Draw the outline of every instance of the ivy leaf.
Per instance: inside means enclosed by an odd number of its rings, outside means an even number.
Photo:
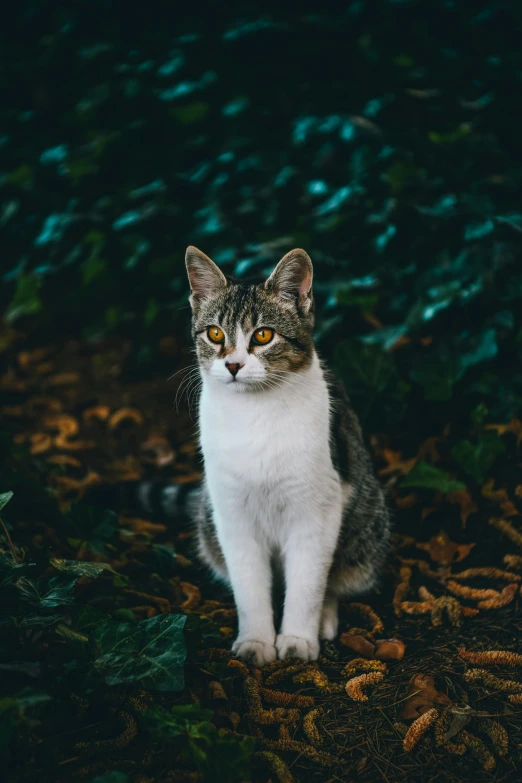
[[[420,460],[400,482],[402,487],[416,487],[436,490],[445,493],[466,489],[466,485],[461,482],[452,479],[447,472]]]
[[[177,742],[179,749],[187,759],[192,761],[205,780],[210,782],[218,780],[228,783],[250,779],[250,758],[256,744],[255,738],[247,736],[241,739],[223,729],[218,729],[209,721],[213,714],[211,710],[203,709],[196,705],[175,705],[170,711],[158,706],[151,707],[143,717],[143,722],[153,735],[163,741]]]
[[[183,615],[162,615],[137,623],[107,621],[97,626],[93,632],[93,639],[97,649],[95,663],[95,667],[103,676],[107,685],[140,682],[142,687],[153,690],[168,691],[181,690],[184,686],[184,676],[183,667],[186,656],[186,649],[183,630],[187,618]]]
[[[468,440],[461,440],[454,445],[451,451],[451,455],[461,468],[478,483],[482,483],[486,476],[489,469],[493,464],[497,456],[505,451],[505,447],[500,437],[494,432],[486,432],[479,435],[475,444]]]
[[[66,518],[68,540],[71,545],[77,548],[85,547],[100,555],[106,555],[117,539],[119,534],[118,517],[113,511],[104,510],[81,503],[73,503]]]
[[[4,550],[0,550],[0,586],[5,586],[14,583],[21,573],[27,566],[29,564],[23,563],[17,563],[11,551]]]
[[[195,704],[188,704],[186,705],[175,705],[169,711],[158,705],[154,705],[145,712],[142,719],[144,724],[150,732],[157,738],[166,741],[180,735],[188,730],[195,721],[208,721],[212,718],[213,714],[212,710],[202,708]]]
[[[61,606],[74,604],[75,600],[74,595],[74,587],[78,578],[77,576],[70,577],[60,574],[48,580],[44,579],[34,580],[24,576],[20,577],[15,584],[19,591],[21,598],[27,601],[40,610],[46,610],[56,608]]]
[[[233,734],[223,729],[217,729],[212,723],[204,722],[196,725],[189,733],[188,750],[196,767],[203,775],[205,781],[211,782],[217,780],[227,783],[234,783],[250,779],[250,759],[256,745],[255,737],[247,736],[239,739]]]
[[[117,572],[109,565],[104,563],[76,561],[55,558],[50,560],[50,564],[59,571],[61,571],[79,576],[88,576],[94,578],[98,577],[104,570],[117,574]]]
[[[176,558],[176,552],[173,547],[163,544],[153,544],[151,548],[151,559],[154,570],[160,576],[167,579],[173,576],[177,573]]]
[[[0,496],[0,511],[4,508],[13,496],[14,493],[11,491],[7,491],[9,492],[1,493]]]

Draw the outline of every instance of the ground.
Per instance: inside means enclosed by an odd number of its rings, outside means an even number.
[[[14,702],[3,708],[17,737],[8,764],[12,781],[92,779],[109,774],[106,781],[235,780],[275,781],[398,780],[517,780],[521,766],[521,657],[501,655],[492,661],[472,657],[483,651],[518,651],[522,623],[518,610],[522,563],[519,524],[522,491],[514,467],[522,426],[518,420],[486,429],[502,441],[504,463],[473,494],[445,474],[445,490],[429,488],[447,449],[446,434],[436,432],[403,455],[381,434],[369,433],[376,468],[388,488],[395,526],[394,545],[379,592],[342,606],[341,638],[324,645],[318,663],[278,662],[259,670],[236,661],[229,652],[236,628],[233,598],[211,581],[192,556],[190,527],[178,520],[105,515],[98,509],[84,519],[79,512],[91,487],[145,477],[192,483],[200,478],[193,423],[185,396],[175,402],[180,375],[168,380],[166,373],[141,382],[128,375],[132,341],[62,342],[26,351],[23,333],[11,333],[8,366],[1,379],[2,415],[12,436],[12,446],[5,445],[2,491],[15,491],[4,509],[3,566],[12,551],[4,603],[12,622],[2,648],[2,668],[9,672]],[[188,650],[184,680],[179,681],[180,658],[170,660],[155,637],[137,651],[121,645],[120,633],[174,615],[187,616],[184,634]],[[163,339],[160,350],[175,372],[187,358],[174,339]],[[144,650],[150,643],[160,657],[142,669]],[[95,572],[77,570],[81,564],[99,564]],[[425,712],[426,731],[413,721]],[[184,644],[173,627],[172,646]],[[115,634],[107,647],[103,634]],[[39,584],[37,599],[29,584]]]

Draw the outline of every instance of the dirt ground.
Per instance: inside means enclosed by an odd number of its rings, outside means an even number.
[[[66,695],[58,682],[75,657],[67,638],[52,629],[26,631],[11,651],[11,658],[32,659],[40,682],[55,684],[56,709],[51,717],[19,727],[16,757],[9,762],[11,780],[89,780],[115,771],[133,782],[212,779],[178,748],[149,732],[141,717],[151,705],[195,704],[212,711],[211,723],[240,748],[247,735],[252,781],[410,781],[519,780],[521,766],[522,656],[491,652],[520,650],[519,586],[522,576],[520,517],[522,493],[514,467],[522,426],[515,420],[497,428],[506,445],[505,465],[483,484],[480,495],[474,498],[467,490],[433,491],[401,487],[400,480],[421,459],[436,466],[445,450],[445,435],[437,433],[403,455],[382,435],[370,435],[377,470],[388,486],[395,519],[394,543],[380,591],[342,606],[341,638],[324,646],[318,663],[276,662],[261,671],[232,659],[229,651],[236,623],[232,597],[211,582],[192,556],[190,527],[181,520],[136,517],[118,510],[120,533],[104,552],[62,533],[52,511],[32,488],[42,481],[63,513],[93,487],[145,478],[192,484],[201,476],[194,434],[195,391],[190,409],[180,387],[183,371],[168,380],[166,372],[143,382],[129,377],[127,366],[133,343],[122,341],[90,345],[74,342],[26,351],[21,336],[13,342],[7,367],[0,381],[3,419],[18,451],[10,463],[24,491],[15,490],[10,536],[18,554],[25,559],[48,557],[110,564],[119,577],[82,578],[75,589],[79,602],[99,611],[129,610],[139,621],[171,613],[187,614],[185,688],[177,694],[126,686],[91,688],[82,677]],[[172,338],[163,339],[161,351],[172,372],[189,363]],[[153,551],[176,550],[171,570],[150,556]],[[216,756],[216,780],[249,779],[219,766]],[[27,677],[19,666],[12,678],[23,685]],[[62,625],[75,626],[65,613]]]

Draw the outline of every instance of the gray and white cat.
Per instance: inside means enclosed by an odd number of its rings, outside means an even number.
[[[352,596],[375,586],[388,547],[390,525],[383,492],[373,474],[370,458],[363,443],[359,424],[341,385],[321,364],[313,344],[314,307],[311,260],[305,251],[297,248],[285,255],[267,280],[259,285],[242,285],[227,278],[209,257],[194,247],[187,248],[186,263],[191,292],[193,335],[202,381],[199,409],[199,433],[204,462],[204,478],[196,519],[200,555],[218,577],[231,586],[238,611],[239,633],[232,650],[237,656],[260,666],[279,658],[295,657],[312,661],[319,656],[319,638],[334,639],[338,629],[338,601],[341,596]],[[284,574],[285,594],[281,628],[275,630],[272,588],[277,574]]]

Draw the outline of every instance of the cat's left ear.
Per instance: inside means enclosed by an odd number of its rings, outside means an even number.
[[[312,298],[313,266],[310,258],[304,249],[296,248],[287,253],[279,262],[265,284],[266,289],[275,293],[283,299],[297,303],[298,307],[306,312],[310,309]]]

